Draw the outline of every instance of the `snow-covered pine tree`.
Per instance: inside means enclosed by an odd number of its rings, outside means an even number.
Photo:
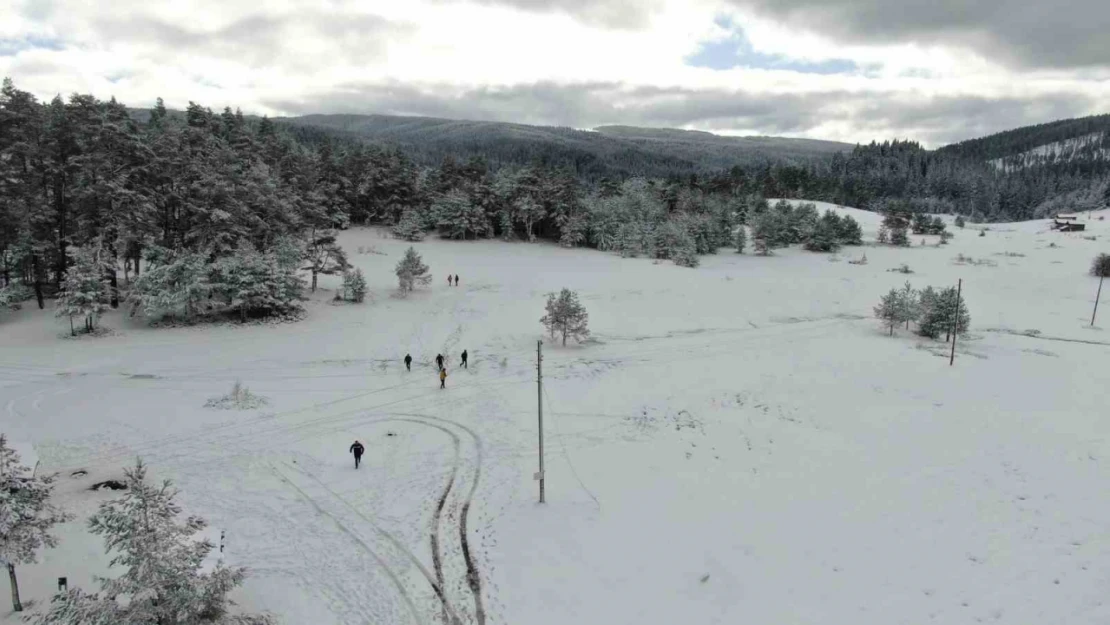
[[[568,216],[563,220],[559,222],[560,230],[560,245],[568,248],[578,246],[586,240],[587,225],[587,221],[584,215],[576,213]]]
[[[395,237],[406,241],[415,242],[422,241],[425,237],[425,221],[416,208],[403,211],[400,220],[392,227],[391,232]]]
[[[209,541],[196,541],[196,535],[208,525],[199,517],[178,518],[182,510],[175,500],[177,492],[168,480],[156,486],[147,482],[146,469],[140,459],[134,468],[125,470],[127,490],[123,497],[103,503],[89,521],[90,532],[104,537],[106,552],[113,556],[109,565],[123,572],[118,578],[98,578],[99,592],[87,593],[77,588],[55,595],[46,611],[35,617],[37,625],[98,625],[105,624],[152,625],[168,624],[195,625],[270,625],[272,618],[262,615],[231,615],[230,610],[234,604],[226,595],[245,580],[246,570],[242,568],[227,568],[220,564],[210,572],[202,571],[203,560],[214,547]]]
[[[432,280],[427,266],[423,264],[422,258],[411,246],[396,266],[395,272],[398,277],[400,292],[406,294],[414,289],[416,285],[428,285]]]
[[[931,220],[928,215],[921,213],[914,213],[912,219],[912,233],[916,235],[926,234],[930,232],[931,226]]]
[[[904,307],[901,302],[901,292],[897,289],[891,289],[890,292],[882,297],[880,302],[874,309],[874,313],[877,318],[883,321],[885,327],[889,328],[890,336],[893,336],[894,330],[901,322]]]
[[[962,229],[966,226],[966,222],[962,215],[958,215],[955,220],[955,225]]]
[[[862,229],[860,225],[854,218],[849,215],[845,215],[840,218],[840,225],[838,233],[839,242],[843,245],[854,246],[862,245]]]
[[[668,259],[681,266],[696,267],[699,262],[697,246],[694,238],[686,229],[688,221],[677,219],[671,219],[661,225],[655,230],[654,247],[655,257],[661,259]]]
[[[747,242],[747,228],[745,225],[741,224],[737,229],[735,236],[735,242],[737,253],[744,253]]]
[[[804,246],[808,251],[823,252],[835,252],[840,246],[839,238],[841,223],[837,214],[827,210],[824,215],[820,218],[810,232]]]
[[[207,254],[203,252],[191,253],[182,251],[176,254],[163,248],[151,247],[146,250],[147,261],[146,270],[133,283],[129,296],[133,313],[140,308],[147,317],[175,316],[182,313],[188,318],[198,313],[205,301],[211,297],[212,287],[209,280],[210,268],[207,262]]]
[[[347,256],[341,246],[337,243],[335,230],[319,230],[312,228],[305,250],[305,258],[307,265],[303,268],[311,273],[311,291],[316,292],[319,274],[332,275],[345,272],[348,266]]]
[[[654,254],[657,248],[655,238],[657,234],[654,228],[647,224],[635,221],[621,223],[617,228],[614,249],[620,253],[622,257],[631,258]]]
[[[889,234],[889,241],[892,245],[901,246],[909,246],[908,232],[912,215],[909,206],[904,202],[890,202],[885,206],[885,210],[883,224]]]
[[[86,333],[93,331],[101,313],[109,307],[110,299],[110,291],[108,285],[103,279],[106,272],[102,249],[97,244],[81,247],[74,246],[67,249],[72,261],[66,272],[58,302],[57,317],[69,317],[72,334],[77,335],[73,323],[74,318],[83,318]]]
[[[9,308],[15,310],[19,309],[22,303],[30,298],[33,294],[30,289],[21,284],[14,282],[0,289],[0,308]]]
[[[816,229],[820,218],[816,206],[812,203],[803,203],[794,208],[789,217],[788,225],[786,229],[789,244],[803,243],[809,240]]]
[[[38,551],[44,547],[54,547],[58,542],[51,532],[54,525],[68,520],[72,517],[49,503],[56,475],[30,475],[30,469],[21,465],[19,457],[15,450],[9,447],[5,435],[0,434],[0,561],[8,570],[14,611],[19,612],[23,610],[20,598],[16,573],[16,564],[36,563]]]
[[[540,320],[548,330],[553,340],[560,334],[562,338],[562,345],[565,346],[567,338],[573,338],[580,342],[589,336],[588,321],[588,313],[579,301],[577,293],[564,287],[559,294],[549,293],[545,307],[546,313]]]
[[[752,238],[754,248],[758,254],[766,256],[771,254],[773,249],[783,244],[784,234],[784,228],[783,219],[777,210],[769,210],[756,217],[752,226]]]
[[[513,214],[518,222],[522,225],[526,236],[529,242],[535,242],[534,225],[545,216],[545,211],[543,205],[533,199],[530,195],[522,194],[513,201]]]
[[[1102,253],[1095,257],[1092,263],[1090,274],[1096,277],[1110,277],[1110,254]]]
[[[344,292],[347,299],[356,303],[363,303],[368,289],[364,275],[358,267],[352,270],[344,273]]]
[[[246,241],[241,242],[233,255],[220,259],[214,269],[213,288],[225,297],[228,305],[239,310],[241,319],[245,321],[253,313],[281,313],[297,309],[303,296],[304,282],[297,273],[303,254],[302,248],[289,238],[278,239],[270,252],[261,253]]]
[[[458,190],[452,190],[439,196],[433,204],[432,209],[433,213],[436,217],[436,222],[443,236],[453,239],[460,239],[475,238],[486,235],[490,229],[487,217],[482,207],[473,203],[465,192]]]
[[[890,240],[890,231],[888,227],[884,224],[880,226],[878,231],[877,238],[878,242],[882,244],[887,244]]]
[[[928,231],[930,234],[939,235],[946,232],[946,225],[940,216],[934,216],[929,223]]]
[[[920,301],[917,293],[913,288],[911,284],[907,281],[900,292],[901,320],[905,322],[907,331],[910,329],[910,323],[919,320],[921,312]]]
[[[935,339],[942,334],[947,334],[951,331],[957,305],[957,289],[952,286],[939,291],[929,287],[920,293],[920,319],[918,329],[920,335]],[[959,308],[959,318],[956,325],[956,331],[960,334],[965,334],[969,328],[970,316],[966,301],[960,295]]]

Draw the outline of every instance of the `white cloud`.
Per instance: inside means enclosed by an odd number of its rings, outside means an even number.
[[[44,98],[80,90],[141,107],[161,95],[171,107],[182,107],[191,99],[215,108],[237,105],[246,111],[273,114],[312,112],[422,112],[580,126],[598,123],[674,124],[724,132],[786,133],[791,135],[859,141],[898,136],[937,142],[1003,129],[1001,125],[1048,121],[1047,115],[1090,113],[1110,96],[1109,69],[1021,71],[941,41],[928,44],[862,40],[857,43],[807,30],[767,12],[756,13],[735,0],[659,0],[647,6],[623,0],[416,0],[376,2],[283,0],[251,4],[209,0],[186,3],[156,3],[127,0],[93,4],[80,0],[31,0],[0,11],[0,73]],[[714,18],[727,14],[759,52],[807,61],[848,59],[864,70],[853,74],[822,75],[744,67],[721,71],[689,66],[685,60],[706,41],[723,36]],[[741,114],[720,107],[731,99],[743,103]],[[984,115],[993,101],[1006,114]],[[869,101],[900,109],[875,111]],[[794,106],[813,107],[808,116]],[[583,85],[612,85],[603,90]]]

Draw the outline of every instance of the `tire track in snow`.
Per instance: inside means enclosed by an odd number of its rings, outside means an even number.
[[[482,597],[481,578],[478,568],[470,550],[467,527],[470,507],[480,482],[483,462],[483,447],[482,440],[474,430],[456,421],[428,415],[409,413],[397,413],[403,416],[427,419],[452,425],[468,433],[474,442],[476,450],[476,457],[474,477],[469,490],[462,503],[459,525],[459,536],[467,571],[466,580],[475,602],[475,615],[478,625],[486,625],[486,614]]]
[[[336,500],[350,510],[370,526],[375,533],[384,538],[418,569],[425,578],[439,599],[444,609],[448,612],[449,622],[453,625],[457,625],[461,623],[455,611],[451,606],[442,587],[437,583],[432,574],[416,556],[413,552],[390,533],[384,530],[368,517],[317,477],[301,468],[286,464],[287,467],[296,471],[315,482]],[[366,545],[359,539],[361,544]]]
[[[392,582],[408,610],[414,625],[421,625],[416,606],[397,574],[374,549],[347,527],[334,516],[323,509],[318,502],[298,486],[271,462],[270,467],[274,474],[283,482],[290,486],[321,515],[327,517],[343,533],[352,539],[373,559]]]
[[[453,458],[451,470],[443,490],[437,500],[430,526],[430,541],[434,572],[440,588],[446,593],[446,580],[443,568],[443,553],[441,547],[440,529],[443,512],[456,480],[460,463],[460,451],[461,443],[459,437],[453,432],[441,426],[410,418],[387,418],[379,421],[407,422],[434,428],[443,432],[451,438],[453,445]],[[445,601],[443,607],[444,622],[450,622]]]

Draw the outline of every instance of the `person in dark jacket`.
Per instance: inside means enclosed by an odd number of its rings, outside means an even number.
[[[407,370],[411,372],[411,366],[412,358],[410,354],[406,354],[404,361]]]
[[[455,274],[454,279],[455,285],[456,287],[459,286],[459,278],[458,274]]]
[[[449,286],[453,286],[452,280],[453,280],[451,273],[450,275],[449,273],[447,278],[448,280]]]
[[[437,354],[436,358],[437,368],[441,371],[444,367],[444,358],[442,354]]]
[[[357,470],[360,465],[360,461],[363,454],[365,450],[363,445],[357,440],[349,447],[349,452],[354,454],[355,462],[355,466]]]
[[[468,368],[468,354],[466,350],[464,350],[461,355],[461,366],[464,368]]]

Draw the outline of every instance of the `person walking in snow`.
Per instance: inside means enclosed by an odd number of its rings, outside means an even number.
[[[450,274],[448,274],[448,278],[447,276],[449,286],[453,286],[452,279],[453,281],[452,275]]]
[[[455,274],[454,278],[455,286],[457,287],[459,284],[459,278],[458,274]]]
[[[461,366],[468,369],[468,355],[466,350],[464,350],[461,355]]]
[[[411,372],[411,366],[412,358],[410,354],[406,354],[404,361],[407,370]]]
[[[445,381],[447,377],[447,373],[445,368],[441,368],[439,374],[441,385],[440,389],[445,389]]]
[[[437,367],[440,371],[444,369],[444,358],[442,354],[437,354],[436,359]]]
[[[349,447],[349,453],[353,453],[355,461],[355,465],[356,471],[359,467],[361,458],[365,450],[362,444],[357,440]]]

